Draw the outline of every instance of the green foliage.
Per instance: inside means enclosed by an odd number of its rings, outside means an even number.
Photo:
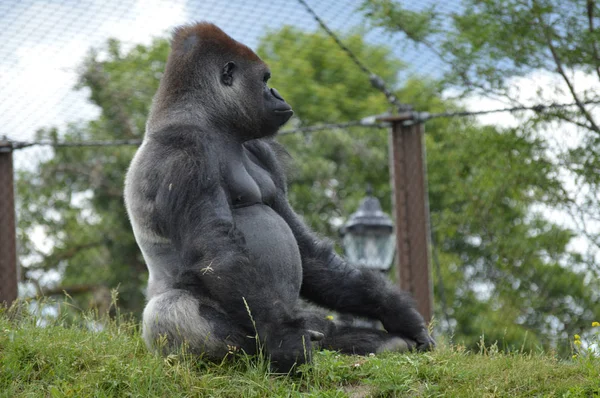
[[[387,28],[392,27],[401,31],[409,38],[415,41],[420,42],[426,40],[432,33],[438,17],[434,4],[423,11],[417,12],[406,9],[402,5],[391,0],[364,1],[364,2],[360,8],[373,23],[376,26]]]
[[[557,58],[563,68],[579,68],[588,73],[595,73],[599,63],[597,47],[600,33],[597,28],[600,9],[595,1],[581,0],[545,0],[526,2],[515,0],[462,0],[462,11],[444,15],[433,12],[433,8],[418,12],[412,12],[404,9],[399,2],[390,0],[364,0],[361,8],[374,26],[381,27],[393,33],[401,33],[408,38],[434,49],[451,68],[447,76],[447,82],[463,90],[480,90],[486,93],[503,94],[510,84],[510,79],[537,70],[557,71]]]
[[[520,115],[524,128],[550,135],[560,143],[553,151],[559,163],[564,166],[563,173],[577,186],[569,192],[569,203],[564,206],[572,215],[581,235],[585,236],[593,249],[587,260],[590,275],[597,279],[600,275],[595,256],[600,248],[600,228],[589,220],[600,220],[600,202],[596,194],[600,187],[599,175],[600,131],[596,107],[584,102],[600,100],[597,87],[600,82],[600,7],[596,0],[540,0],[523,2],[518,0],[463,0],[461,10],[447,15],[431,15],[430,11],[417,12],[415,18],[425,20],[421,26],[413,26],[400,17],[405,11],[399,2],[388,0],[364,0],[361,7],[373,25],[408,38],[433,50],[448,67],[444,79],[445,87],[450,87],[466,96],[473,94],[499,99],[516,105],[522,102],[545,103],[554,102],[577,103],[577,106]],[[515,82],[515,77],[541,76],[548,83],[528,92]],[[581,138],[570,137],[572,130],[577,130]]]
[[[558,337],[566,339],[568,327],[580,328],[599,314],[598,294],[600,274],[594,254],[588,257],[568,252],[567,248],[575,233],[546,222],[542,209],[567,209],[582,227],[579,233],[589,238],[590,245],[600,248],[598,231],[587,227],[598,218],[598,152],[600,136],[590,107],[582,106],[522,115],[523,124],[514,130],[498,131],[486,128],[475,134],[461,128],[439,138],[431,125],[427,123],[428,143],[429,189],[434,231],[439,244],[443,279],[456,287],[449,289],[450,310],[457,323],[457,335],[475,336],[476,332],[495,333],[491,339],[517,342],[528,331],[546,330],[528,335],[528,341],[545,343]],[[447,67],[440,89],[451,88],[465,96],[475,94],[519,104],[518,93],[537,103],[550,101],[544,98],[566,97],[563,103],[598,99],[597,90],[580,85],[573,88],[575,75],[596,74],[600,77],[598,49],[600,9],[595,1],[579,0],[558,1],[466,0],[450,14],[442,15],[429,9],[419,12],[409,12],[397,0],[364,0],[361,7],[372,25],[430,48]],[[533,72],[541,72],[559,82],[529,94],[515,86],[515,77],[526,76]],[[582,140],[558,138],[565,145],[552,147],[540,132],[566,134],[558,123],[570,123],[584,133]],[[484,287],[492,297],[483,300],[477,286]],[[564,180],[575,182],[576,188],[566,191]],[[465,305],[470,311],[461,312]]]
[[[600,394],[599,376],[600,359],[592,356],[568,361],[559,360],[552,353],[502,353],[494,346],[469,352],[462,347],[443,343],[436,351],[425,354],[384,354],[369,357],[347,356],[325,351],[314,353],[314,365],[304,365],[298,378],[268,374],[266,361],[241,355],[236,360],[213,363],[187,355],[160,357],[147,352],[136,324],[118,319],[103,323],[107,326],[101,331],[88,331],[85,325],[97,320],[93,315],[81,315],[81,326],[64,327],[60,318],[41,327],[37,326],[40,319],[33,315],[2,312],[0,316],[0,397],[28,397],[32,396],[67,397],[98,397],[121,396],[150,397],[181,397],[200,396],[223,397],[316,397],[413,396],[417,397],[444,396],[462,397],[497,396],[501,397],[530,396],[591,397]]]

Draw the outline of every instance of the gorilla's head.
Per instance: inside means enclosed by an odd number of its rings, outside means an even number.
[[[293,114],[292,109],[275,89],[268,86],[270,71],[267,65],[249,48],[231,38],[215,25],[203,22],[178,28],[174,35],[171,51],[154,105],[164,109],[196,113],[207,128],[215,128],[242,140],[246,140],[273,135]]]

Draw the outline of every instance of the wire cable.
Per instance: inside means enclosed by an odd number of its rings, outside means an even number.
[[[414,112],[416,118],[415,122],[423,122],[438,118],[446,118],[479,116],[489,114],[506,112],[511,113],[519,111],[533,111],[539,113],[553,109],[558,109],[576,106],[579,104],[573,103],[552,103],[550,104],[540,104],[529,106],[519,106],[486,110],[472,111],[459,111],[435,113],[419,112]],[[49,146],[57,148],[64,147],[98,147],[121,146],[138,146],[142,143],[142,139],[99,141],[60,142],[54,141],[17,141],[4,137],[3,142],[8,143],[0,147],[5,149],[8,145],[13,151],[34,146]],[[346,122],[316,125],[296,128],[280,131],[277,135],[284,135],[298,133],[309,133],[327,130],[351,128],[352,127],[361,127],[382,128],[389,127],[390,123],[378,122],[378,116],[370,116],[359,120]],[[591,100],[581,102],[585,105],[600,104],[600,100]]]
[[[412,109],[411,105],[402,104],[394,94],[387,87],[383,79],[372,71],[363,63],[359,59],[324,22],[306,2],[305,0],[298,0],[299,3],[302,4],[315,20],[327,33],[336,43],[351,59],[364,73],[368,75],[372,86],[385,94],[388,101],[389,102],[396,107],[399,112],[404,112]]]

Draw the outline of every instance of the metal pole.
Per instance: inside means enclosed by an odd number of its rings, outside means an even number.
[[[18,295],[16,250],[15,212],[13,178],[13,162],[12,153],[13,149],[11,143],[0,138],[0,305],[11,305]]]
[[[394,221],[395,219],[397,253],[395,261],[400,288],[411,293],[417,302],[417,308],[427,322],[431,321],[433,309],[433,296],[429,258],[429,242],[428,207],[423,135],[424,129],[422,123],[418,121],[417,116],[413,111],[402,114],[386,117],[379,120],[391,122],[392,126],[390,137],[390,172],[393,189]]]

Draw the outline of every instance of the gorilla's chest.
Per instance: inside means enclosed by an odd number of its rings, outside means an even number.
[[[236,229],[244,235],[245,247],[249,255],[253,266],[259,269],[262,281],[271,287],[273,295],[291,308],[295,305],[298,298],[302,279],[302,271],[301,258],[297,242],[288,224],[271,206],[276,194],[276,187],[270,175],[251,154],[245,154],[228,165],[228,189],[230,197],[232,213]]]
[[[259,204],[271,204],[276,193],[276,187],[270,175],[259,163],[254,157],[244,149],[241,154],[228,162],[227,167],[227,188],[232,207],[234,208],[243,207]]]

